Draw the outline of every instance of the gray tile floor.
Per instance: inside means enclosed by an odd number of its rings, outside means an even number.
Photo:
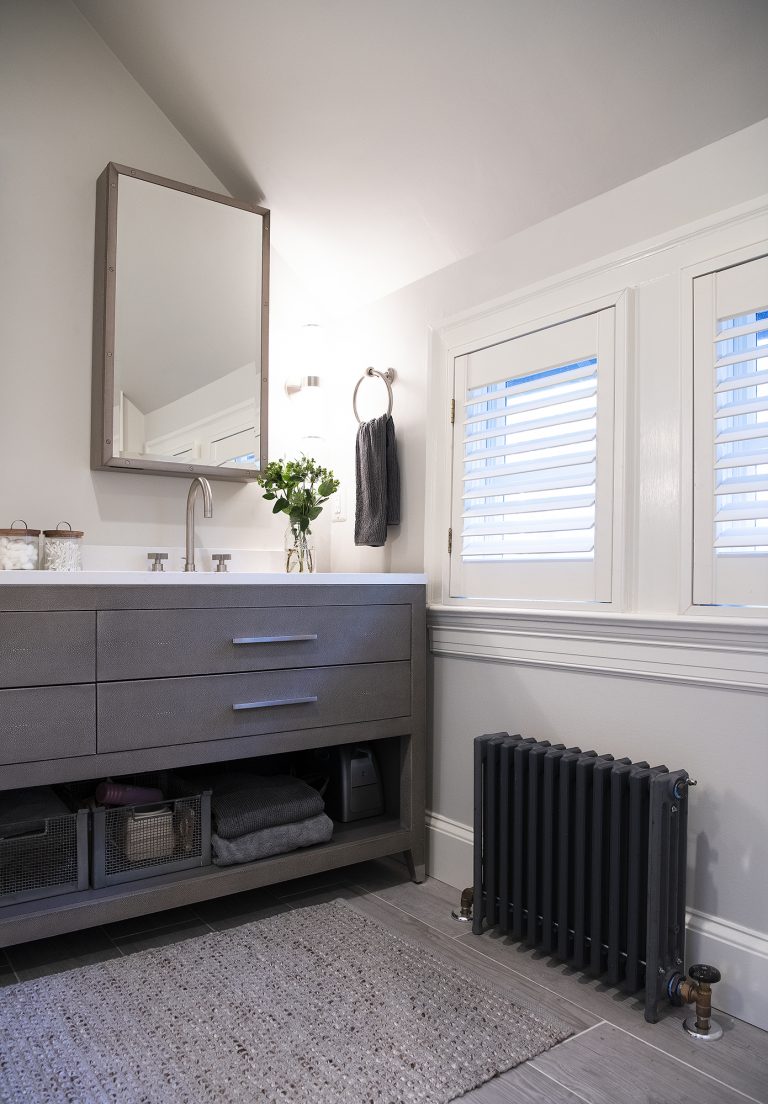
[[[645,1023],[640,1002],[490,932],[476,938],[449,915],[458,902],[457,891],[432,879],[417,887],[409,882],[404,865],[390,861],[364,865],[50,939],[0,950],[0,986],[6,985],[224,929],[290,909],[344,896],[357,908],[425,946],[440,948],[477,977],[504,981],[515,995],[549,1009],[571,1024],[575,1035],[550,1051],[462,1097],[463,1104],[699,1104],[768,1103],[768,1033],[721,1014],[725,1035],[717,1044],[695,1044],[682,1033],[682,1011],[670,1009],[656,1026]]]

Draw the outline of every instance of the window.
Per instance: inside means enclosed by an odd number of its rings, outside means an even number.
[[[452,508],[451,597],[529,601],[606,602],[611,600],[613,468],[613,378],[615,310],[611,307],[537,330],[458,356],[454,363],[454,451]]]
[[[768,257],[763,257],[694,279],[694,604],[706,605],[768,606]]]

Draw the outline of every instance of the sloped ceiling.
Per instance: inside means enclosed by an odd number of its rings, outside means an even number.
[[[524,228],[768,116],[768,2],[761,0],[225,0],[75,0],[80,11],[233,195],[262,202],[273,210],[273,248],[334,314],[396,289]]]

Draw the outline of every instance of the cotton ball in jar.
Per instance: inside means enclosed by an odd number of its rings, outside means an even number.
[[[38,554],[36,544],[4,536],[0,540],[0,570],[31,570],[36,568]]]

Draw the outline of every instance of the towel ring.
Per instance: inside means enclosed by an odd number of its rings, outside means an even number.
[[[395,377],[394,369],[390,368],[383,372],[378,371],[372,367],[368,367],[358,381],[354,389],[352,403],[355,416],[358,424],[362,424],[356,405],[356,400],[359,388],[362,382],[368,377],[378,377],[385,383],[388,393],[388,403],[387,416],[391,415],[393,407],[393,394],[391,385]]]

